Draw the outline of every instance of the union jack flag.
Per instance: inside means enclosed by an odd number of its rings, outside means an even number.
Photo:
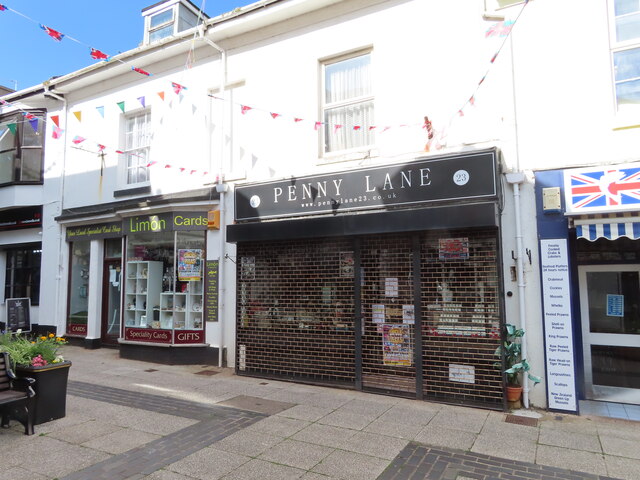
[[[640,204],[640,166],[631,168],[614,168],[589,171],[590,170],[575,171],[570,173],[569,197],[571,210],[575,211],[588,210],[622,210],[629,206],[636,207]]]

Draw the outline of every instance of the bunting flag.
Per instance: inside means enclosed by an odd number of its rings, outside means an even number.
[[[44,30],[47,34],[55,40],[60,42],[63,38],[64,36],[65,35],[53,29],[48,27],[41,24],[40,23],[40,28]]]
[[[493,25],[489,28],[485,34],[485,38],[495,36],[508,36],[515,22],[513,21],[502,21],[504,22],[499,22]]]
[[[180,94],[182,90],[186,90],[187,88],[182,85],[178,84],[179,83],[172,82],[171,84],[175,94]]]
[[[143,75],[147,76],[151,76],[152,74],[140,68],[135,67],[131,67],[132,70]]]
[[[303,120],[304,119],[295,117],[294,120],[295,124],[296,123],[303,121]]]
[[[315,130],[317,131],[322,124],[322,122],[316,121],[314,127]]]
[[[5,5],[0,4],[0,11],[4,11],[8,9],[7,8]]]
[[[74,115],[80,123],[82,120],[82,112],[80,111],[77,111],[73,112]]]
[[[103,119],[104,117],[104,106],[99,106],[95,108]]]
[[[33,130],[37,133],[38,131],[38,118],[32,118],[34,119],[30,119],[29,122]]]
[[[55,124],[55,126],[59,127],[59,116],[57,115],[54,115],[50,116],[51,121]]]
[[[90,54],[93,59],[100,60],[108,60],[109,56],[101,51],[94,48],[91,48],[91,50]]]
[[[140,96],[142,97],[138,97],[137,99],[141,104],[144,109],[146,107],[145,102],[145,96]]]
[[[352,130],[357,131],[361,129],[361,126],[359,125],[357,125],[352,128],[354,129]]]
[[[23,112],[23,116],[28,120],[31,120],[35,118],[36,117],[32,114],[27,112]]]
[[[97,144],[98,148],[98,152],[101,153],[106,149],[106,146],[101,144]]]
[[[252,107],[244,105],[241,105],[241,112],[243,115],[245,114],[252,109]]]
[[[280,116],[281,116],[280,114],[276,113],[270,113],[271,117],[274,119],[275,119]]]
[[[77,145],[85,141],[86,139],[80,136],[76,136],[72,139],[72,143],[73,143]]]
[[[334,126],[334,133],[335,133],[340,129],[344,126],[343,125],[337,124],[335,125]]]
[[[118,102],[117,104],[119,108],[120,108],[123,113],[125,113],[125,103],[123,100],[122,102]]]
[[[165,99],[165,92],[163,91],[159,92],[157,92],[157,94],[162,100],[163,102]]]
[[[10,132],[14,135],[16,134],[17,130],[17,124],[15,123],[8,123],[7,126]]]
[[[61,138],[62,135],[64,131],[60,127],[56,126],[54,126],[52,133],[52,138],[57,139]]]

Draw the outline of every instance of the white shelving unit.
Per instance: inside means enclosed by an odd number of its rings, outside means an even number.
[[[124,308],[125,316],[125,327],[145,327],[150,326],[153,319],[153,313],[154,307],[160,305],[160,296],[162,281],[162,262],[156,261],[129,261],[126,265],[126,282]]]
[[[203,328],[203,280],[197,281],[188,281],[186,292],[163,292],[160,296],[160,328],[195,330]]]

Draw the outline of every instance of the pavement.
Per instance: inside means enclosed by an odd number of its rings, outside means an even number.
[[[108,479],[191,480],[196,479],[255,480],[375,480],[461,480],[640,479],[640,424],[634,421],[590,416],[572,416],[533,410],[505,413],[322,387],[234,375],[233,369],[204,366],[168,366],[119,358],[117,349],[88,350],[68,345],[64,350],[65,359],[71,360],[66,417],[36,426],[34,436],[25,436],[21,425],[13,421],[9,429],[0,429],[0,480],[95,480]]]

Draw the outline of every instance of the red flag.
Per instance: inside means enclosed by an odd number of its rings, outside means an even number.
[[[198,170],[191,170],[190,172],[190,176],[191,175],[197,171]]]
[[[54,39],[58,41],[62,40],[64,36],[65,35],[55,30],[45,26],[41,24],[40,27],[50,36]]]
[[[151,73],[148,72],[140,68],[134,67],[132,67],[132,70],[138,73],[142,74],[146,76],[151,76]]]
[[[31,120],[35,118],[35,116],[33,114],[25,112],[25,113],[22,114],[24,115],[26,119]]]
[[[182,90],[186,90],[187,88],[177,83],[173,82],[172,83],[172,88],[173,88],[175,93],[178,94],[180,94]]]
[[[108,59],[108,55],[94,48],[91,48],[91,52],[90,54],[93,59],[100,60],[106,60]]]
[[[114,151],[118,154],[123,154],[126,152],[119,150]]]
[[[106,146],[101,144],[97,144],[99,148],[99,152],[101,152],[105,150]]]
[[[80,136],[75,136],[72,140],[73,143],[76,144],[76,145],[81,143],[86,140],[86,139]]]
[[[0,4],[0,11],[4,11],[8,9],[7,8],[5,5]]]
[[[242,114],[246,114],[246,112],[252,109],[252,107],[243,105],[241,105],[241,112]]]
[[[361,129],[361,126],[357,125],[353,127],[353,131],[354,130],[356,131]]]
[[[281,115],[277,113],[270,113],[270,115],[271,115],[273,119],[275,119],[279,116]]]
[[[297,122],[295,123],[300,122],[304,120],[301,118],[296,118],[298,117],[294,118],[294,122]]]
[[[58,115],[54,115],[50,117],[50,118],[54,124],[58,127],[59,127],[59,117]]]

